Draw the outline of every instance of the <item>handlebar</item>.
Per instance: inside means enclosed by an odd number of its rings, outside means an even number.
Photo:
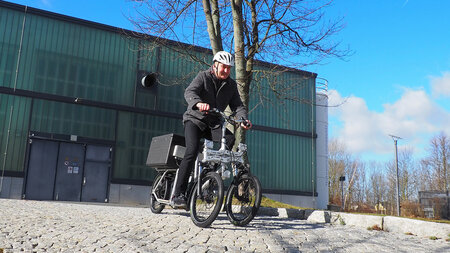
[[[228,116],[223,112],[219,110],[216,108],[210,108],[212,109],[205,111],[210,114],[219,116],[223,118],[225,120],[231,123],[236,124],[242,124],[247,127],[251,125],[250,124],[247,120],[242,117],[243,118],[239,119],[234,118],[234,113]]]

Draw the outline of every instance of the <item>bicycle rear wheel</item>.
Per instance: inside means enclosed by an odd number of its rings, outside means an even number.
[[[227,215],[231,223],[237,226],[244,226],[248,224],[256,215],[260,206],[262,197],[261,186],[259,179],[255,176],[244,174],[236,181],[230,185],[227,195],[226,201],[226,205]]]
[[[216,219],[221,209],[224,197],[224,189],[223,182],[221,178],[218,174],[213,172],[210,172],[201,178],[200,186],[200,194],[198,191],[198,181],[195,185],[193,191],[191,195],[190,206],[190,214],[191,218],[195,225],[202,227],[206,227],[210,226],[212,222]]]
[[[165,181],[161,181],[165,179],[163,178],[161,173],[158,173],[153,182],[152,187],[150,193],[150,208],[153,213],[160,213],[164,209],[165,205],[160,203],[157,201],[155,196],[153,193],[153,187],[157,187],[157,189],[155,189],[155,193],[159,198],[163,198],[168,194],[169,190],[168,183]]]

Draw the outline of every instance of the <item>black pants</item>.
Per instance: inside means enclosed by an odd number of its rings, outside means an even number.
[[[176,183],[175,192],[175,197],[181,193],[185,193],[187,186],[189,177],[194,168],[194,164],[198,154],[202,150],[199,150],[200,146],[200,140],[203,138],[215,141],[220,141],[222,136],[221,135],[221,128],[213,129],[208,128],[203,131],[196,125],[190,121],[186,121],[184,127],[185,131],[185,135],[186,149],[184,157],[180,165],[178,172],[178,178]],[[228,151],[233,147],[235,139],[233,134],[227,128],[225,135],[226,143]]]

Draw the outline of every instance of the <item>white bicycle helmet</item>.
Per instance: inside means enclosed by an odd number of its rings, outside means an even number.
[[[213,62],[215,62],[216,61],[226,65],[233,66],[234,66],[234,58],[229,52],[223,51],[219,51],[214,55]]]

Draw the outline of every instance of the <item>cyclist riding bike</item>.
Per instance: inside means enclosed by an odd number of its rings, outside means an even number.
[[[223,51],[219,51],[214,55],[213,64],[208,70],[200,72],[186,89],[184,95],[185,99],[188,104],[187,109],[183,116],[183,121],[185,132],[186,151],[183,159],[179,167],[178,176],[172,201],[175,206],[182,206],[186,204],[186,197],[181,193],[185,192],[190,174],[193,169],[194,163],[198,153],[201,138],[209,139],[217,142],[222,136],[220,125],[220,120],[212,115],[208,115],[207,111],[214,107],[223,112],[228,105],[232,111],[236,113],[236,117],[246,121],[240,125],[245,129],[250,129],[252,125],[248,118],[247,111],[240,98],[236,81],[230,77],[230,73],[231,69],[234,65],[234,58],[230,53]],[[227,148],[232,149],[235,140],[233,135],[228,129],[225,135]]]

